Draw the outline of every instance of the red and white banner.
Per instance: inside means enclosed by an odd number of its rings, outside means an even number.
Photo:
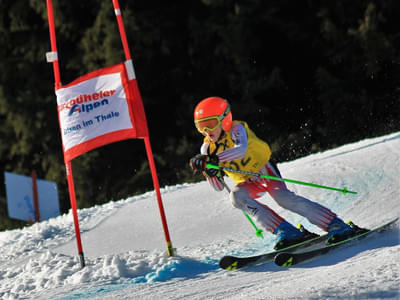
[[[80,233],[75,191],[72,172],[71,160],[82,154],[101,146],[126,139],[137,138],[143,138],[156,194],[162,223],[167,244],[167,252],[169,256],[174,256],[174,250],[170,237],[162,201],[156,168],[150,142],[146,117],[134,70],[118,0],[112,0],[126,59],[124,63],[101,69],[80,77],[68,85],[62,86],[58,58],[52,0],[46,0],[48,17],[51,48],[51,52],[46,53],[47,62],[52,62],[54,74],[58,108],[59,123],[61,131],[63,148],[71,205],[74,221],[77,244],[81,267],[85,267],[85,263]]]
[[[133,88],[129,86],[125,65],[123,63],[106,68],[100,69],[80,77],[69,84],[61,87],[56,90],[60,126],[64,151],[65,161],[69,161],[82,154],[101,146],[121,140],[138,137],[137,127],[147,127],[145,122],[141,122],[141,118],[139,118],[139,124],[135,124],[134,112]],[[141,105],[141,98],[139,102]]]

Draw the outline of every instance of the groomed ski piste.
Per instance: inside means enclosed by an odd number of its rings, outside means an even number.
[[[218,267],[219,258],[226,254],[247,255],[269,251],[274,243],[272,234],[264,233],[264,239],[255,236],[254,230],[241,212],[232,207],[226,192],[216,192],[205,181],[195,184],[184,184],[162,188],[162,195],[173,246],[177,249],[178,256],[170,258],[165,256],[166,246],[154,191],[142,195],[79,211],[83,248],[87,265],[84,269],[80,268],[71,213],[18,230],[0,232],[0,299],[240,299],[400,299],[400,235],[398,222],[392,229],[289,269],[270,263],[237,271],[225,271]],[[400,132],[362,141],[279,165],[283,177],[358,191],[355,195],[289,184],[295,192],[329,207],[344,219],[350,219],[360,226],[371,227],[400,216]],[[303,218],[278,207],[269,196],[264,196],[262,200],[294,224],[301,223],[311,230],[322,233],[318,228],[310,224]]]

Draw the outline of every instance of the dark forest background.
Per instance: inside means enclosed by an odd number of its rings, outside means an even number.
[[[192,0],[171,1],[155,0],[137,1],[119,0],[134,61],[135,69],[149,124],[150,136],[161,186],[201,180],[192,176],[187,160],[199,151],[201,138],[193,125],[193,109],[198,101],[209,96],[222,96],[230,101],[235,119],[246,120],[258,136],[269,142],[274,152],[274,160],[282,162],[365,138],[377,136],[400,130],[400,1],[322,0]],[[66,213],[70,207],[58,124],[52,65],[45,62],[45,54],[50,48],[45,0],[0,0],[0,229],[20,227],[27,223],[8,219],[4,181],[4,171],[30,176],[32,169],[36,170],[39,178],[58,182],[61,211]],[[123,61],[124,56],[111,0],[53,0],[62,84],[69,83],[77,77],[96,69]],[[143,140],[127,140],[98,149],[74,160],[72,164],[79,209],[120,199],[153,189]]]

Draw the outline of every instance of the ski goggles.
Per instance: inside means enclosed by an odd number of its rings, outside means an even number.
[[[211,131],[215,130],[217,128],[221,125],[221,121],[219,116],[212,116],[214,117],[209,117],[197,120],[195,123],[197,130],[201,133],[205,133],[206,130]]]

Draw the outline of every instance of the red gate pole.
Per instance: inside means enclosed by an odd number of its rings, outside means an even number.
[[[168,227],[165,213],[161,196],[159,183],[156,169],[155,165],[152,151],[149,137],[148,136],[144,138],[145,146],[151,171],[153,182],[154,187],[157,197],[158,204],[162,223],[164,231],[166,241],[167,245],[167,252],[168,256],[174,256],[174,248],[173,248],[168,229]]]
[[[174,256],[174,251],[170,237],[165,213],[161,196],[158,178],[151,146],[150,141],[148,133],[144,138],[145,146],[148,159],[153,181],[154,188],[156,193],[159,209],[160,214],[167,246],[167,254],[170,256]],[[113,0],[113,4],[117,20],[120,33],[121,39],[125,54],[126,61],[125,64],[127,68],[129,83],[132,89],[133,87],[135,76],[134,70],[125,30],[118,0]],[[140,92],[139,94],[137,85],[134,89],[136,89],[135,97],[140,97]],[[147,120],[146,125],[147,127]]]
[[[49,28],[51,45],[51,52],[46,53],[47,61],[52,62],[53,66],[54,75],[55,81],[55,89],[61,88],[61,80],[58,59],[58,55],[56,43],[56,36],[55,31],[53,9],[52,0],[47,0],[47,7]],[[71,162],[69,161],[65,163],[67,176],[71,207],[73,215],[74,223],[78,252],[80,259],[80,264],[82,268],[85,266],[84,256],[82,246],[80,234],[79,223],[77,212],[76,198],[75,194],[74,183],[72,173]]]
[[[72,172],[71,163],[69,160],[66,164],[67,177],[69,193],[70,197],[71,207],[73,216],[77,245],[81,268],[85,268],[85,263],[83,250],[81,240],[79,224],[76,201],[75,191],[73,177]]]
[[[48,18],[50,36],[51,48],[52,52],[50,52],[46,54],[48,62],[52,62],[53,66],[53,70],[55,79],[55,88],[61,87],[60,70],[59,71],[58,55],[56,41],[56,36],[55,31],[54,20],[53,9],[52,0],[47,0],[47,4]]]
[[[32,181],[33,197],[33,201],[35,212],[35,220],[36,222],[40,222],[40,212],[38,195],[37,182],[37,174],[35,170],[33,170],[32,173]]]

